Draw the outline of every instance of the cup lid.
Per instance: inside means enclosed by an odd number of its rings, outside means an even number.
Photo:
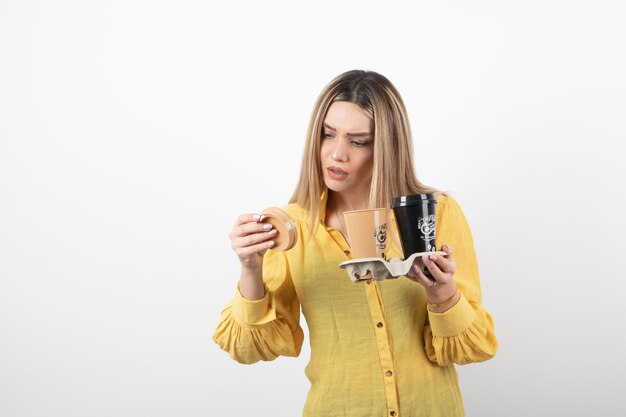
[[[260,222],[272,224],[272,225],[277,231],[277,233],[272,240],[276,243],[272,248],[272,250],[279,251],[285,251],[290,249],[297,243],[297,233],[295,224],[288,214],[280,208],[270,207],[262,211]]]
[[[400,196],[393,198],[391,206],[392,208],[405,206],[410,205],[420,204],[426,202],[433,203],[437,204],[437,200],[434,194],[430,193],[423,194],[419,194],[409,195]]]

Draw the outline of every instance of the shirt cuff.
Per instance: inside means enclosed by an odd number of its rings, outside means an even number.
[[[233,316],[236,321],[243,325],[252,327],[268,323],[276,319],[276,313],[273,301],[273,293],[266,291],[264,298],[257,300],[248,300],[242,296],[238,288],[237,288],[233,302],[232,309]]]
[[[475,313],[471,305],[461,292],[459,300],[455,305],[445,312],[441,313],[428,312],[431,329],[434,336],[445,337],[454,337],[460,335],[471,326],[475,319]]]

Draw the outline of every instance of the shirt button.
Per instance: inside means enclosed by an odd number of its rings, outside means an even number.
[[[382,328],[383,327],[383,323],[381,322],[379,322],[375,325],[379,328]]]
[[[390,414],[390,416],[394,417],[398,414],[394,411],[391,411]]]
[[[389,377],[393,375],[392,371],[388,370],[387,370],[385,374]]]
[[[347,256],[348,255],[350,254],[350,250],[344,250],[344,252]]]

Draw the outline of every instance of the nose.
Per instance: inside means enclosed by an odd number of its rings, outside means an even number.
[[[338,140],[336,143],[335,147],[331,156],[333,160],[341,162],[346,162],[348,157],[347,154],[343,140]]]

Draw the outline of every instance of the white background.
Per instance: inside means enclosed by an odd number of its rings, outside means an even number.
[[[626,116],[625,8],[620,1],[418,1],[319,1],[303,4],[292,1],[52,1],[0,0],[0,416],[299,416],[309,384],[302,371],[308,360],[308,339],[301,356],[248,366],[236,364],[210,340],[221,309],[234,292],[239,267],[227,237],[236,215],[286,203],[297,181],[307,121],[317,94],[336,74],[355,68],[376,70],[387,76],[404,96],[414,131],[418,177],[425,183],[451,192],[463,208],[473,230],[483,285],[484,306],[493,314],[501,349],[492,361],[458,368],[468,416],[623,416],[626,412],[623,395],[625,336],[624,272]]]

